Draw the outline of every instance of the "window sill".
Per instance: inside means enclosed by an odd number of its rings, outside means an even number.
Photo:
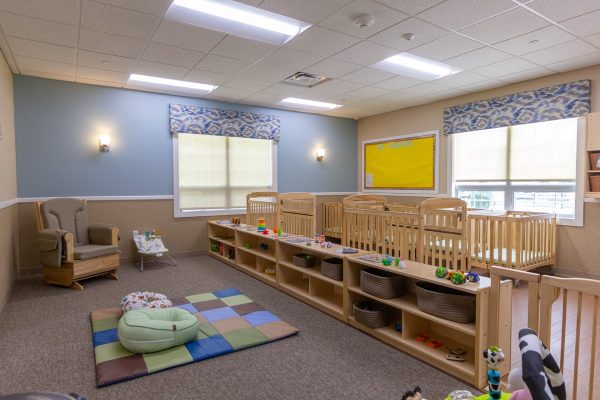
[[[181,210],[175,209],[175,218],[197,217],[214,216],[244,215],[246,214],[246,208],[236,208],[234,209],[208,209],[204,210],[200,209],[196,210]]]
[[[582,218],[558,218],[557,216],[557,225],[560,226],[582,227],[583,227],[583,222]]]

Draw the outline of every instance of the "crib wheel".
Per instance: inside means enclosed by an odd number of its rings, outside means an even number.
[[[515,279],[514,282],[514,286],[515,288],[519,288],[520,286],[520,281],[519,279]]]

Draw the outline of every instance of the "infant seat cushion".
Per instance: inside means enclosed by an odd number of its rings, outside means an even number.
[[[150,309],[158,309],[171,307],[172,305],[171,301],[163,294],[152,292],[133,292],[124,297],[121,302],[121,309],[124,313],[131,310]]]
[[[187,343],[197,337],[199,326],[198,319],[188,311],[180,308],[165,308],[163,309],[153,309],[133,310],[129,311],[122,316],[118,325],[118,336],[121,343],[126,349],[134,353],[152,353]]]

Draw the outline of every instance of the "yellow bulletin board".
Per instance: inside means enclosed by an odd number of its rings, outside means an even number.
[[[438,171],[438,131],[433,131],[367,141],[363,142],[363,191],[396,191],[410,193],[437,193]]]

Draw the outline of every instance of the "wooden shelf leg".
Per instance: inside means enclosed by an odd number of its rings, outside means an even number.
[[[116,273],[116,270],[109,272],[104,275],[103,276],[107,279],[113,280],[117,280],[119,279]]]
[[[73,281],[70,287],[73,289],[78,290],[83,290],[83,286],[78,282],[74,281],[74,283]]]

